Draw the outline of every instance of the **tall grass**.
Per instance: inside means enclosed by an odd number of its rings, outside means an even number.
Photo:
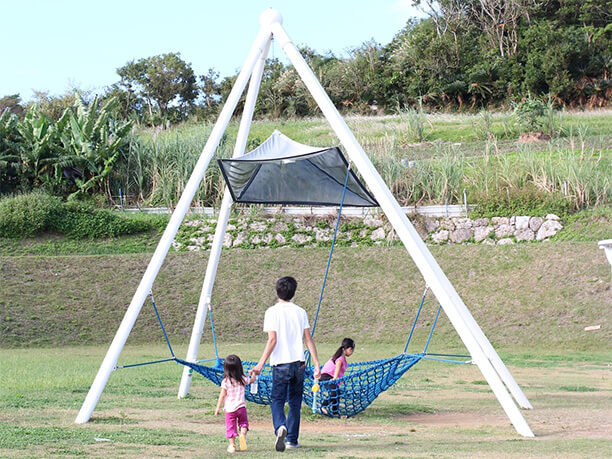
[[[588,157],[582,155],[578,156],[570,150],[556,150],[551,146],[546,152],[536,152],[527,148],[519,149],[516,156],[508,168],[512,167],[514,178],[507,183],[513,186],[530,184],[543,193],[564,195],[577,208],[584,208],[608,203],[612,192],[612,163],[602,160],[601,154],[590,153]]]
[[[122,193],[129,196],[135,201],[143,204],[173,207],[181,196],[200,156],[211,130],[210,125],[197,128],[188,128],[136,135],[132,139],[128,155],[113,184],[115,191],[122,187]],[[218,205],[222,196],[223,184],[218,168],[209,166],[194,198],[194,205],[203,206],[211,206]],[[217,151],[217,157],[225,157],[229,155],[228,143],[223,139]],[[213,157],[210,166],[215,166]]]
[[[419,108],[397,108],[397,115],[399,122],[395,124],[396,136],[402,144],[421,142],[426,139],[426,131],[427,119],[423,109],[421,101],[419,100]]]
[[[494,114],[484,111],[476,115],[428,115],[417,109],[402,110],[395,116],[348,119],[348,123],[385,182],[402,205],[462,203],[464,189],[470,202],[477,203],[479,198],[510,194],[529,187],[544,199],[561,196],[577,209],[609,204],[611,195],[612,165],[610,158],[609,136],[602,131],[605,114],[588,117],[547,109],[545,119],[545,129],[553,134],[553,139],[546,144],[524,145],[514,141],[521,132],[516,119],[511,113]],[[112,184],[116,195],[121,187],[122,193],[140,204],[174,206],[183,191],[211,130],[211,126],[182,126],[175,129],[161,132],[141,132],[134,136],[128,157],[123,161]],[[284,123],[281,129],[296,140],[315,145],[332,145],[338,140],[323,120],[311,119]],[[194,199],[194,205],[215,206],[220,203],[224,187],[218,168],[211,164]],[[248,148],[253,148],[264,140],[278,123],[260,122],[253,125]],[[232,124],[217,151],[217,157],[230,157],[236,126]],[[435,136],[438,140],[422,142],[426,138]]]

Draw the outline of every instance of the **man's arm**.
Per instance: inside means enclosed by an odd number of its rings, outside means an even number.
[[[276,331],[268,331],[268,339],[262,355],[257,365],[250,370],[249,373],[251,376],[252,374],[259,375],[262,369],[270,355],[274,349],[276,345],[277,341],[277,335]]]
[[[308,350],[310,353],[313,364],[314,370],[314,378],[319,380],[320,376],[320,367],[319,363],[318,356],[315,344],[310,334],[310,329],[304,329],[304,341]]]

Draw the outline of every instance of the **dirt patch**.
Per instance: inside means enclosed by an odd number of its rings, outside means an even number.
[[[502,415],[483,415],[478,413],[456,412],[450,413],[423,413],[408,415],[401,415],[394,417],[395,422],[399,420],[409,424],[434,427],[445,426],[460,426],[465,428],[489,426],[502,426],[507,424],[507,419]],[[330,420],[324,423],[310,424],[302,424],[301,429],[307,432],[344,432],[348,433],[371,432],[381,432],[381,425],[364,425],[360,423],[353,422],[350,420]],[[399,425],[397,426],[385,426],[385,432],[389,434],[400,433],[410,430],[411,426]]]
[[[575,409],[547,410],[534,411],[534,416],[530,416],[531,426],[537,438],[544,440],[559,439],[575,439],[580,438],[585,439],[612,439],[612,417],[609,409],[576,411]]]
[[[378,424],[364,423],[358,419],[349,419],[343,420],[322,418],[313,423],[303,419],[301,425],[301,431],[313,434],[340,433],[351,435],[368,434],[389,435],[400,434],[417,429],[433,430],[452,427],[464,429],[502,428],[509,425],[509,420],[502,412],[493,414],[478,412],[421,413],[393,416],[392,420],[398,424],[385,424],[384,429]],[[574,439],[603,439],[612,440],[612,420],[609,409],[593,409],[583,410],[578,413],[576,409],[569,408],[560,410],[542,409],[526,410],[522,411],[537,439],[545,440]],[[136,420],[139,426],[154,429],[184,429],[199,433],[210,433],[224,435],[223,417],[214,418],[198,414],[193,419],[173,418],[163,411],[131,410],[122,410],[129,419]],[[260,432],[273,431],[272,421],[255,420],[250,422],[251,430]],[[114,412],[102,412],[98,417],[103,418],[116,416]]]
[[[524,133],[519,136],[519,143],[536,143],[549,141],[551,140],[551,136],[542,132],[541,130],[536,132],[528,132]]]

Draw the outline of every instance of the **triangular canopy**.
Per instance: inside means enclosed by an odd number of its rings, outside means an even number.
[[[362,184],[352,170],[348,170],[348,163],[338,147],[324,148],[301,144],[287,137],[276,129],[270,137],[258,147],[245,155],[230,159],[219,159],[218,162],[234,202],[264,204],[321,205],[340,206],[347,172],[349,176],[343,206],[378,207],[377,202]]]

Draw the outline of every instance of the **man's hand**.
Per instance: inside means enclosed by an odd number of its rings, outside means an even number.
[[[314,373],[313,375],[315,379],[319,379],[321,374],[320,367],[318,359],[318,356],[315,344],[310,333],[310,329],[305,329],[303,338],[307,348],[310,353],[314,369]]]
[[[276,345],[277,341],[277,335],[275,331],[268,331],[268,339],[263,353],[257,365],[248,372],[250,376],[255,375],[260,375],[261,372],[267,360],[274,349]]]

